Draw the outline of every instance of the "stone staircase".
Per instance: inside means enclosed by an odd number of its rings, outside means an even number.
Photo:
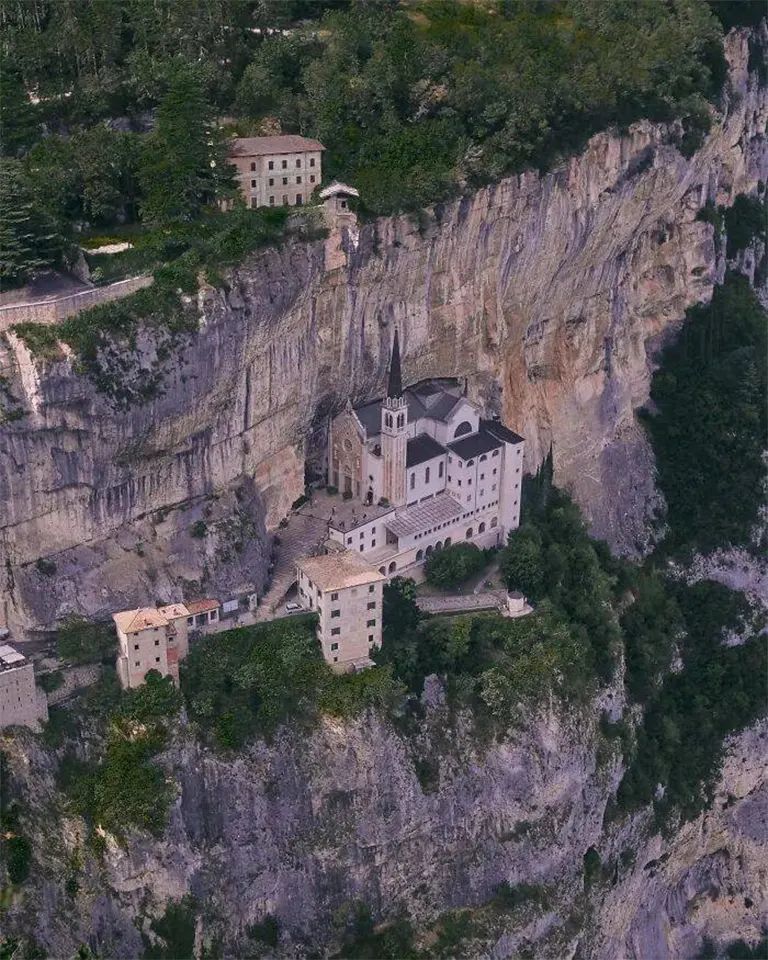
[[[284,598],[295,580],[295,566],[298,559],[309,555],[326,539],[328,527],[327,519],[307,511],[306,506],[302,511],[290,514],[287,526],[278,530],[279,544],[276,548],[276,562],[270,587],[259,603],[256,614],[257,621],[271,620],[285,612],[281,609]]]

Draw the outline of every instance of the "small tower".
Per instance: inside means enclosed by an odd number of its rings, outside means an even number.
[[[330,233],[325,242],[325,270],[331,271],[348,265],[348,248],[356,248],[359,234],[356,215],[350,206],[351,201],[359,197],[359,192],[353,187],[335,182],[320,192],[319,196],[323,203],[324,218]]]
[[[398,333],[395,329],[389,372],[387,394],[382,404],[381,413],[381,445],[383,464],[383,496],[394,506],[404,506],[406,502],[406,468],[408,416],[407,403],[402,394],[402,381]]]

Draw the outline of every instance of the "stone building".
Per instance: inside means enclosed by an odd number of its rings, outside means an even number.
[[[158,608],[142,608],[113,614],[119,643],[119,653],[116,666],[118,675],[123,688],[133,688],[142,684],[149,670],[156,670],[164,676],[171,676],[178,685],[179,679],[179,664],[188,654],[188,622],[194,619],[186,605],[178,603]]]
[[[33,664],[24,655],[8,644],[1,644],[0,649],[0,728],[15,725],[22,725],[38,729],[40,720],[48,720],[47,700],[44,693],[36,687]]]
[[[294,135],[281,136],[237,138],[232,141],[229,156],[230,162],[236,167],[238,184],[245,203],[252,208],[267,206],[299,206],[307,202],[322,179],[322,153],[325,148],[319,141]]]
[[[325,269],[330,271],[346,266],[348,262],[348,250],[357,246],[359,235],[357,216],[351,207],[351,202],[359,197],[359,193],[354,187],[334,181],[318,195],[322,201],[324,218],[329,231],[325,243]]]
[[[461,384],[452,378],[427,379],[403,390],[397,330],[394,337],[386,397],[354,407],[350,405],[330,423],[328,446],[328,485],[339,488],[345,500],[329,521],[329,538],[360,554],[387,577],[420,566],[433,551],[460,542],[471,542],[482,548],[504,545],[508,533],[519,526],[524,440],[497,419],[484,419],[479,408],[469,401]]]
[[[299,601],[306,609],[316,611],[319,616],[317,635],[326,661],[337,671],[347,671],[371,666],[370,649],[381,646],[383,587],[386,578],[357,553],[347,550],[337,550],[324,555],[302,559],[297,563],[297,588]]]

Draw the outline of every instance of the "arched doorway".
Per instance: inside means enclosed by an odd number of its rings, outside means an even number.
[[[393,561],[389,564],[389,565],[388,571],[390,575],[396,571],[396,563],[397,562]]]
[[[479,525],[478,529],[478,533],[481,534],[485,532],[486,528],[486,524],[482,521]]]
[[[447,548],[451,546],[452,541],[451,537],[447,537],[444,546]]]
[[[386,568],[383,566],[379,568],[379,572],[383,575],[386,576]]]
[[[432,545],[429,545],[426,549],[426,556],[430,556],[433,551],[433,549]]]
[[[466,539],[471,539],[473,536],[473,527],[472,529],[471,527],[467,529],[466,534]]]
[[[416,560],[417,562],[422,560],[424,556],[424,551],[421,549],[419,549],[416,554]]]

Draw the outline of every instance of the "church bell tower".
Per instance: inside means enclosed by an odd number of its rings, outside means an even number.
[[[388,379],[387,395],[382,404],[381,411],[381,445],[383,464],[383,496],[395,507],[406,505],[407,414],[407,403],[403,395],[398,333],[395,329]]]

